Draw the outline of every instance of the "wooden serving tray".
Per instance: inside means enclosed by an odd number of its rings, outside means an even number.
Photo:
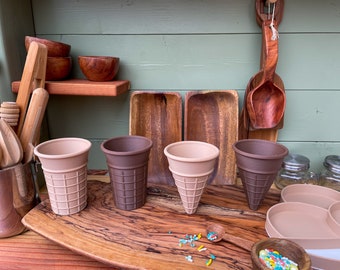
[[[130,135],[138,135],[147,137],[153,141],[153,146],[150,153],[150,158],[148,170],[148,181],[153,183],[174,185],[174,181],[168,167],[168,162],[166,157],[163,152],[165,147],[169,144],[182,140],[182,100],[181,95],[177,92],[136,91],[131,94],[130,103],[130,126],[129,131]]]
[[[231,184],[235,184],[236,178],[236,158],[232,146],[238,139],[238,93],[234,90],[212,90],[210,91],[195,91],[187,92],[185,99],[185,114],[184,119],[185,123],[184,136],[184,140],[195,140],[207,142],[217,146],[220,150],[218,165],[216,175],[211,184],[218,185]]]
[[[211,222],[218,222],[224,225],[229,234],[237,235],[252,241],[256,241],[267,237],[264,227],[266,212],[270,207],[279,201],[279,194],[276,190],[268,194],[259,210],[255,211],[249,210],[242,188],[235,186],[209,186],[203,195],[197,213],[193,215],[186,215],[175,187],[160,185],[153,185],[148,187],[148,195],[146,204],[141,208],[131,211],[127,211],[116,209],[113,201],[110,183],[95,181],[88,181],[88,206],[79,213],[68,216],[60,216],[53,213],[48,199],[44,201],[26,215],[23,219],[23,223],[30,229],[61,245],[74,251],[118,268],[127,269],[206,269],[205,263],[211,253],[217,257],[211,266],[212,269],[252,269],[251,259],[249,253],[227,242],[211,243],[204,237],[195,242],[196,248],[187,244],[180,248],[178,239],[184,239],[186,234],[192,235],[201,233],[205,236],[205,225]],[[208,249],[203,252],[198,252],[196,247],[203,245]],[[194,262],[189,262],[184,258],[190,254]]]

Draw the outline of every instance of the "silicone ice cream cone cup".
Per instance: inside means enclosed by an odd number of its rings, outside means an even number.
[[[169,169],[172,173],[176,185],[185,211],[188,214],[194,214],[197,210],[203,192],[207,183],[213,175],[217,158],[219,155],[219,149],[215,146],[208,143],[197,141],[184,141],[172,143],[163,150],[169,162]]]
[[[249,208],[253,210],[257,210],[261,204],[267,193],[274,181],[281,167],[284,158],[288,153],[288,149],[284,146],[278,143],[266,140],[252,139],[246,139],[236,142],[233,146],[236,156],[236,161],[239,173],[247,200]]]

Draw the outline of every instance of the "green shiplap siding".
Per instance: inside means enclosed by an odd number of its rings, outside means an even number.
[[[237,89],[242,107],[244,91],[250,78],[259,71],[261,39],[261,30],[255,20],[254,0],[175,0],[171,1],[153,0],[124,1],[106,0],[93,1],[89,0],[32,0],[32,13],[22,10],[22,15],[16,24],[15,38],[3,33],[10,26],[8,21],[1,20],[3,42],[7,48],[13,47],[21,57],[13,58],[13,51],[9,54],[0,52],[5,67],[10,70],[5,73],[0,69],[1,96],[12,97],[7,89],[11,80],[20,80],[20,73],[24,60],[23,40],[25,34],[31,35],[33,25],[36,36],[61,41],[72,45],[71,54],[73,58],[73,77],[83,77],[77,64],[77,55],[112,55],[121,57],[121,67],[117,78],[131,80],[131,91],[118,97],[98,97],[50,96],[47,115],[49,137],[77,136],[90,139],[93,143],[89,163],[90,168],[106,168],[105,161],[100,149],[100,143],[107,138],[128,133],[129,109],[130,93],[136,90],[179,91],[183,97],[188,90]],[[279,58],[277,73],[284,81],[287,97],[287,104],[284,127],[279,134],[279,141],[289,148],[291,152],[303,154],[311,159],[312,169],[319,170],[322,166],[323,158],[329,154],[340,154],[340,123],[336,120],[340,114],[340,0],[310,1],[306,0],[294,1],[286,0],[283,19],[280,25]],[[0,0],[1,12],[5,14],[3,8],[15,10],[29,7],[29,1],[23,1],[23,6],[17,1],[10,3]]]

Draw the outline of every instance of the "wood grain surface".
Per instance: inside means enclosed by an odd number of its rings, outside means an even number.
[[[220,149],[220,153],[216,175],[210,184],[215,184],[219,185],[228,184],[235,184],[236,176],[236,161],[234,152],[232,146],[238,139],[238,93],[234,90],[220,90],[218,91],[191,91],[186,94],[185,103],[185,111],[184,122],[185,120],[184,137],[185,140],[195,140],[208,142],[216,146]]]
[[[148,170],[148,182],[174,185],[174,181],[168,167],[168,162],[164,153],[164,149],[168,144],[182,140],[182,99],[180,94],[176,92],[136,91],[132,93],[130,101],[130,135],[138,135],[147,137],[153,141],[153,146],[150,153],[150,158]]]
[[[97,82],[87,80],[83,79],[69,79],[71,80],[55,81],[47,81],[45,84],[45,89],[52,95],[66,95],[89,96],[116,96],[122,94],[130,89],[130,82],[126,80],[119,81]],[[12,84],[12,90],[14,93],[18,92],[21,82],[19,81],[13,81]]]
[[[87,269],[116,270],[112,266],[104,264],[95,260],[77,253],[72,252],[71,250],[63,247],[39,235],[32,231],[28,231],[18,236],[8,238],[0,239],[0,269],[17,270],[44,270],[48,269],[59,270],[89,270]]]
[[[186,215],[175,187],[159,185],[152,185],[148,187],[148,194],[147,203],[143,207],[133,211],[125,211],[116,209],[113,202],[110,183],[96,181],[90,181],[88,186],[89,190],[88,206],[80,213],[68,216],[58,216],[53,213],[48,200],[45,200],[24,217],[23,221],[26,226],[49,239],[76,252],[121,269],[206,269],[205,263],[211,253],[217,256],[210,269],[252,269],[251,261],[249,253],[227,242],[211,243],[203,236],[200,240],[195,242],[196,248],[186,244],[181,248],[178,241],[188,235],[205,234],[205,226],[210,222],[217,222],[223,224],[229,234],[233,234],[252,241],[256,241],[267,237],[264,227],[266,211],[271,206],[279,201],[279,192],[271,191],[266,197],[262,206],[256,211],[249,210],[242,188],[235,186],[209,186],[203,195],[196,215]],[[208,251],[198,252],[197,246],[204,245]],[[189,262],[184,258],[190,254],[193,258],[193,262]]]

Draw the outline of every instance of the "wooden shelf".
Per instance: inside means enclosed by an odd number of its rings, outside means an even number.
[[[69,79],[71,80],[57,81],[46,81],[45,86],[46,90],[52,95],[68,95],[91,96],[117,96],[129,90],[130,88],[130,82],[126,80],[120,81],[99,82],[95,82],[82,79]],[[13,81],[12,84],[12,92],[17,93],[20,85],[20,81]]]

